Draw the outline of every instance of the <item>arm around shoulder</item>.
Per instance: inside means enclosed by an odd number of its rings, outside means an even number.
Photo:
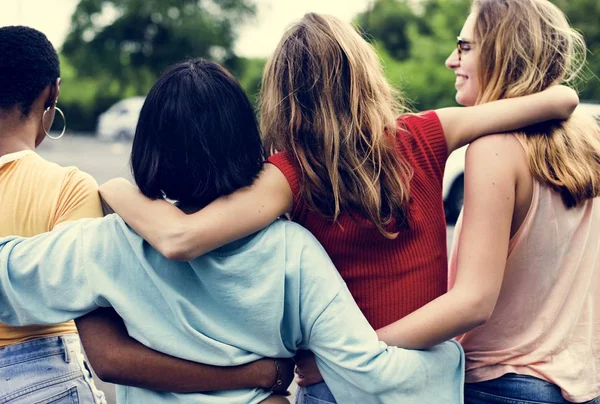
[[[239,189],[230,195],[222,196],[197,212],[190,214],[186,214],[173,205],[163,200],[149,200],[127,181],[123,179],[112,180],[101,186],[100,191],[103,197],[114,210],[137,232],[167,258],[176,260],[187,261],[260,230],[291,209],[293,198],[290,187],[285,177],[277,167],[266,163],[263,170],[251,186]]]
[[[444,108],[436,110],[443,126],[447,141],[449,153],[469,143],[482,136],[490,134],[511,131],[534,124],[553,119],[565,119],[569,118],[579,103],[578,95],[573,89],[562,85],[554,85],[541,92],[525,96],[489,102],[469,107],[458,107]]]

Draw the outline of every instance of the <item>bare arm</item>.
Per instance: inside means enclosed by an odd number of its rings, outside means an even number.
[[[512,160],[519,158],[519,153],[514,152],[514,147],[520,147],[512,136],[496,135],[473,143],[467,151],[465,175],[465,197],[463,225],[459,243],[457,278],[454,287],[447,293],[405,317],[377,331],[379,338],[390,345],[416,349],[428,348],[466,332],[486,322],[492,313],[499,295],[506,264],[511,224],[515,200],[516,170]]]
[[[230,195],[219,198],[198,212],[188,215],[166,201],[160,200],[149,200],[125,179],[111,180],[100,187],[101,196],[132,228],[167,258],[184,261],[193,259],[207,252],[253,233],[265,227],[278,217],[291,210],[293,198],[290,187],[285,177],[277,167],[266,163],[264,168],[252,186],[238,190]]]
[[[578,104],[579,100],[576,92],[569,87],[557,85],[535,94],[509,99],[505,99],[465,108],[455,107],[436,110],[444,129],[449,153],[467,144],[484,135],[510,131],[551,119],[568,119]]]
[[[274,360],[264,359],[236,367],[220,367],[201,364],[173,357],[150,349],[129,336],[122,320],[113,309],[99,309],[76,320],[82,343],[92,366],[100,379],[108,382],[161,391],[167,391],[183,393],[260,387],[269,390],[275,383],[277,375]],[[293,375],[293,362],[289,359],[279,359],[283,383],[275,391],[283,394],[291,382]]]

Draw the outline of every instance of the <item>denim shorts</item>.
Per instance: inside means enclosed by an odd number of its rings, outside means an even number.
[[[336,404],[335,398],[330,391],[327,385],[323,382],[315,384],[305,387],[298,387],[296,394],[296,404]]]
[[[104,394],[95,388],[90,370],[84,360],[79,338],[76,334],[70,334],[57,337],[48,337],[36,339],[0,348],[0,404],[79,404],[106,404]]]
[[[483,382],[465,384],[465,404],[571,404],[563,398],[559,387],[544,380],[529,376],[510,373],[499,378]],[[600,397],[587,402],[585,404],[600,404]]]

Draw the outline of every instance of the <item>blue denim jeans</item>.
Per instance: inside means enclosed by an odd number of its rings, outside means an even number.
[[[552,383],[533,377],[509,373],[499,378],[483,382],[465,384],[465,404],[570,404],[562,397],[560,388]],[[600,404],[600,397],[587,402],[587,404]]]
[[[334,397],[325,383],[321,381],[321,383],[314,384],[306,387],[298,387],[296,394],[296,404],[337,404]]]
[[[76,334],[57,337],[49,337],[36,339],[0,348],[0,404],[76,404],[81,403],[88,404],[106,404],[104,394],[96,389],[93,382],[91,373],[84,360],[79,338]]]

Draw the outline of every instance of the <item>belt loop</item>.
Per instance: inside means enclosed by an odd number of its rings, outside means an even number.
[[[65,337],[61,336],[59,336],[60,339],[62,343],[64,350],[64,359],[66,363],[70,363],[69,347],[68,346]]]

